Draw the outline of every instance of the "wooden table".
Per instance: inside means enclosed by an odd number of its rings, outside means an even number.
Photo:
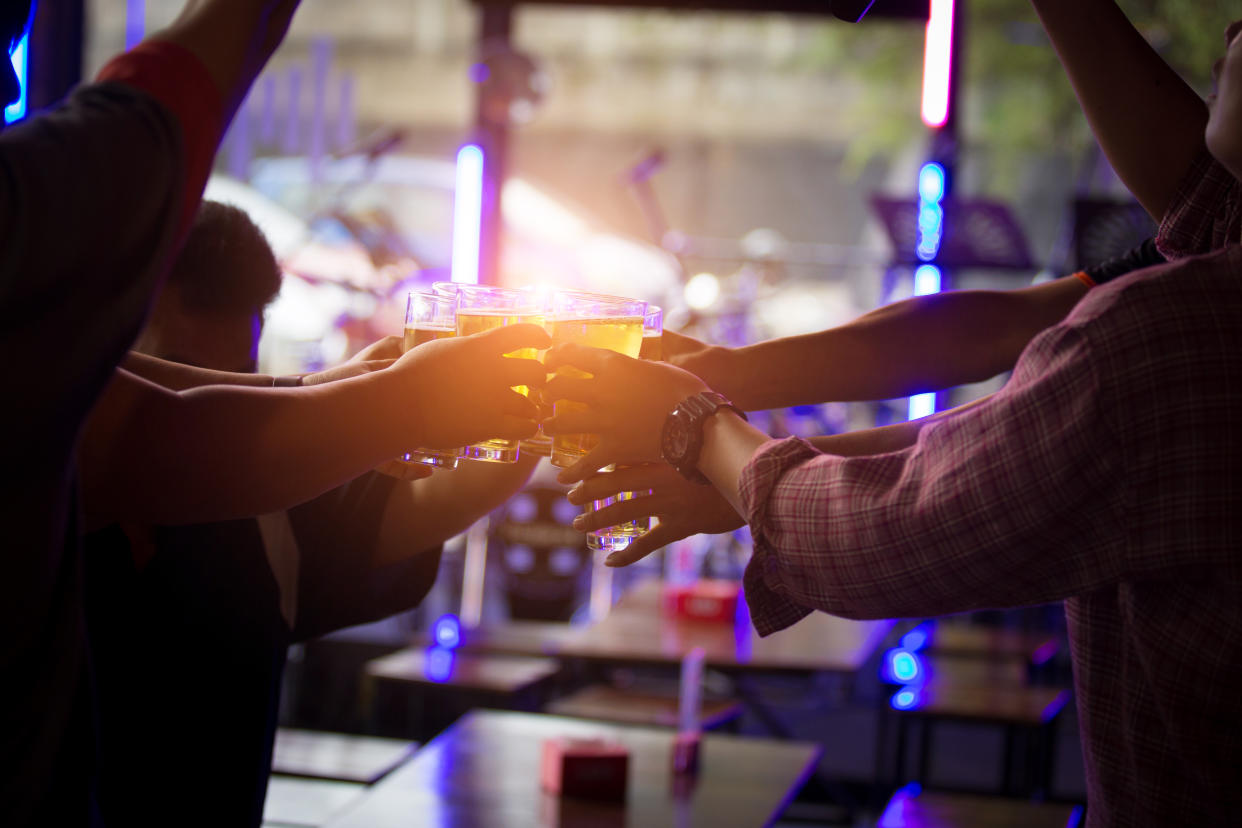
[[[330,828],[385,828],[389,826],[432,825],[442,828],[501,826],[508,828],[624,828],[761,826],[774,821],[811,773],[823,750],[815,744],[707,734],[702,742],[701,769],[695,785],[687,792],[675,794],[669,767],[673,731],[609,725],[545,715],[478,710],[464,717],[417,753],[414,758],[375,786],[354,806],[329,823]],[[630,750],[628,797],[623,805],[566,799],[542,791],[538,774],[543,740],[563,736],[578,738],[604,738],[624,743]]]
[[[605,619],[557,641],[555,654],[560,657],[631,663],[676,664],[695,646],[705,649],[707,666],[728,672],[855,673],[869,660],[895,623],[891,620],[855,621],[815,612],[790,627],[765,638],[760,638],[746,617],[733,625],[682,619],[665,614],[661,606],[661,581],[649,580],[628,591]]]
[[[272,774],[372,784],[408,758],[418,746],[416,742],[348,734],[285,728],[278,728],[274,744],[272,763]]]

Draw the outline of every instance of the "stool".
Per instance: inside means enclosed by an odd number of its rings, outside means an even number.
[[[636,724],[660,727],[674,727],[678,725],[679,699],[675,694],[617,688],[606,684],[589,686],[551,702],[545,708],[545,712],[558,715],[628,724]],[[743,709],[740,702],[730,699],[715,699],[703,698],[700,709],[700,718],[703,729],[710,730],[732,724],[741,716]]]
[[[269,779],[263,814],[263,825],[296,826],[323,826],[343,811],[361,800],[367,789],[365,785],[356,783],[292,777],[274,775]]]
[[[877,828],[1076,828],[1081,823],[1083,808],[1079,806],[970,795],[961,795],[922,791],[915,783],[898,790],[889,801],[877,824]]]

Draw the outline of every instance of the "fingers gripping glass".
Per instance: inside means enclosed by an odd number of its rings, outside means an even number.
[[[553,295],[551,319],[547,327],[554,346],[569,343],[575,343],[611,350],[636,358],[641,350],[643,319],[647,309],[646,302],[619,297],[568,291],[559,291]],[[598,442],[597,436],[589,434],[558,434],[553,439],[551,461],[557,467],[570,467],[588,453]],[[590,374],[569,366],[563,366],[556,371],[559,376],[589,378]],[[561,400],[553,402],[555,411],[585,409],[578,403]]]
[[[414,291],[408,297],[403,342],[403,352],[433,340],[456,336],[456,295],[442,292],[424,292]],[[435,467],[452,469],[457,467],[460,449],[437,449],[419,448],[406,453],[399,458],[402,462],[423,464]]]
[[[458,299],[456,330],[458,336],[466,336],[513,324],[528,323],[543,326],[545,319],[544,311],[530,292],[494,286],[468,285],[464,284],[457,287]],[[464,458],[487,462],[512,463],[517,461],[520,452],[518,440],[497,438],[467,446],[461,451]],[[538,350],[534,348],[521,348],[505,356],[533,359],[538,359]],[[518,386],[514,390],[529,397],[529,389],[525,386]]]

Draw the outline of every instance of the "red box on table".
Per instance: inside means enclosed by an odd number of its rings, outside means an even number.
[[[627,788],[629,749],[624,745],[599,739],[554,738],[546,740],[542,744],[541,783],[544,789],[562,796],[614,801],[625,801]]]
[[[663,591],[664,610],[666,614],[695,620],[730,623],[735,619],[740,592],[740,583],[731,580],[701,579],[688,584],[665,584]]]

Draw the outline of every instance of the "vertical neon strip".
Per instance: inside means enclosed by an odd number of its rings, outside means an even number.
[[[128,51],[141,42],[145,33],[145,0],[127,0],[126,5],[125,47]]]
[[[926,30],[922,100],[922,118],[927,127],[938,128],[945,124],[949,112],[950,73],[954,11],[954,0],[931,0],[929,17]]]
[[[604,565],[603,560],[597,557],[592,566],[589,603],[589,616],[592,622],[598,622],[607,617],[611,610],[613,603],[613,568]]]
[[[454,205],[451,280],[457,283],[477,284],[479,280],[482,198],[484,163],[484,156],[481,147],[471,144],[462,146],[457,156],[455,201]]]
[[[20,41],[10,57],[20,88],[20,93],[18,99],[4,109],[4,123],[12,123],[24,117],[27,111],[28,91],[27,86],[29,34],[27,33]]]

